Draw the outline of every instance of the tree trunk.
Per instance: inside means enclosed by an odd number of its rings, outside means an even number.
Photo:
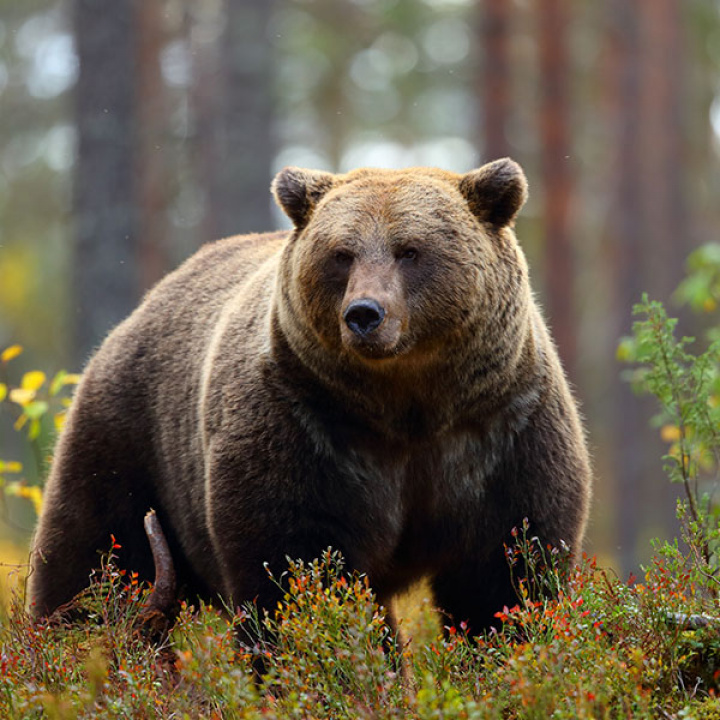
[[[196,163],[199,181],[206,199],[202,241],[242,233],[272,230],[270,185],[276,146],[273,123],[273,50],[267,34],[274,6],[272,0],[247,0],[240,2],[226,1],[218,13],[211,8],[202,8],[200,20],[205,26],[207,37],[196,44],[193,102],[196,119]],[[214,31],[219,23],[223,28],[216,40]]]
[[[571,379],[576,377],[576,324],[574,284],[575,270],[570,228],[570,210],[572,193],[571,146],[569,123],[569,61],[566,45],[566,30],[569,20],[566,0],[544,0],[538,4],[538,14],[540,65],[540,105],[541,169],[544,198],[545,299],[548,315],[563,363]]]
[[[130,312],[138,299],[138,278],[134,245],[137,235],[137,215],[135,207],[133,154],[135,53],[132,0],[115,0],[109,4],[89,0],[76,0],[74,11],[75,32],[80,69],[75,93],[78,135],[78,152],[74,198],[77,227],[73,266],[74,314],[73,363],[77,367],[82,365],[90,352],[114,325]]]
[[[645,289],[658,299],[667,299],[682,278],[683,263],[690,248],[687,236],[683,170],[685,166],[684,137],[682,111],[684,107],[683,48],[682,32],[683,20],[679,0],[639,0],[643,32],[643,81],[640,91],[640,106],[642,129],[642,166],[644,182],[642,188],[643,215],[646,225],[643,254],[647,259]]]
[[[616,189],[608,212],[610,236],[613,248],[611,275],[614,280],[613,295],[615,302],[615,337],[619,338],[630,331],[632,306],[639,300],[642,282],[642,266],[640,243],[644,228],[640,208],[640,190],[642,179],[640,144],[641,135],[639,102],[641,86],[640,20],[636,0],[615,0],[608,12],[608,94],[611,99],[611,125],[618,140],[611,176],[611,187]],[[614,473],[621,569],[625,574],[637,569],[636,551],[640,513],[639,489],[644,475],[645,419],[641,411],[641,405],[628,384],[618,378],[615,383],[614,420]]]
[[[272,225],[270,185],[275,148],[272,117],[273,76],[272,49],[267,36],[273,5],[270,0],[246,0],[242,3],[228,0],[225,4],[226,19],[224,32],[221,39],[221,60],[224,77],[224,86],[219,105],[220,111],[217,140],[218,144],[219,176],[217,209],[219,213],[218,225],[220,236],[244,232],[270,230]]]
[[[685,260],[691,245],[688,234],[683,172],[686,162],[682,111],[684,107],[683,21],[680,0],[638,0],[642,26],[643,78],[640,90],[640,109],[642,182],[640,196],[644,231],[641,235],[644,277],[643,288],[652,298],[667,302],[682,278]],[[645,474],[643,493],[649,500],[645,505],[644,525],[653,528],[654,534],[670,538],[676,536],[679,531],[676,515],[677,488],[671,485],[664,476],[658,459],[667,450],[655,432],[650,432],[650,442],[645,446],[655,459],[654,468]],[[689,317],[683,317],[684,332],[690,334]]]
[[[137,112],[136,155],[135,169],[136,175],[136,195],[138,210],[138,244],[140,279],[142,289],[147,289],[157,282],[169,269],[167,242],[168,230],[167,206],[168,202],[167,189],[169,185],[165,151],[166,114],[165,89],[160,70],[159,55],[163,45],[164,35],[162,27],[162,3],[134,0],[137,46],[137,71],[135,79],[135,97]]]
[[[511,155],[507,137],[507,126],[510,113],[511,97],[511,84],[509,54],[510,22],[511,11],[508,0],[485,0],[477,16],[479,21],[479,30],[478,34],[484,53],[481,72],[477,74],[480,85],[477,94],[482,104],[482,133],[485,161],[493,160]]]

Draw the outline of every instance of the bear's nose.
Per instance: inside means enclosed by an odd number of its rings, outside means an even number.
[[[368,334],[377,328],[382,322],[385,316],[385,310],[380,306],[378,302],[372,299],[360,299],[351,302],[343,313],[343,319],[350,330],[357,335],[362,336]]]

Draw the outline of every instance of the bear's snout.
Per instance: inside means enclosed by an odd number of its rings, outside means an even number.
[[[385,310],[376,300],[369,298],[362,298],[351,302],[344,311],[343,318],[347,326],[352,332],[361,337],[367,335],[379,327],[383,321],[385,316]]]

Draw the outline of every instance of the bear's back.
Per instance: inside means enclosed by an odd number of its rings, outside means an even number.
[[[193,494],[193,481],[202,471],[197,416],[192,410],[198,407],[204,360],[224,309],[237,302],[246,294],[249,303],[267,305],[275,282],[276,261],[289,233],[279,232],[227,238],[207,245],[151,290],[137,309],[109,335],[89,364],[78,392],[82,396],[92,395],[94,412],[98,419],[128,439],[128,444],[152,450],[152,456],[142,460],[168,482],[177,482],[175,493],[185,484],[188,493]],[[199,495],[191,504],[202,503]],[[171,461],[173,479],[167,466]]]

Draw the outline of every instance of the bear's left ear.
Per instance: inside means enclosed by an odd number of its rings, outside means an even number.
[[[332,187],[335,181],[335,177],[332,173],[321,171],[306,170],[295,167],[286,167],[277,174],[272,183],[271,188],[276,201],[292,221],[297,229],[302,229],[307,223],[315,207],[320,200]]]
[[[527,199],[528,191],[526,178],[521,167],[514,161],[507,157],[484,165],[480,168],[464,175],[460,182],[459,189],[467,201],[471,211],[480,221],[489,223],[497,227],[502,227],[512,223]]]

